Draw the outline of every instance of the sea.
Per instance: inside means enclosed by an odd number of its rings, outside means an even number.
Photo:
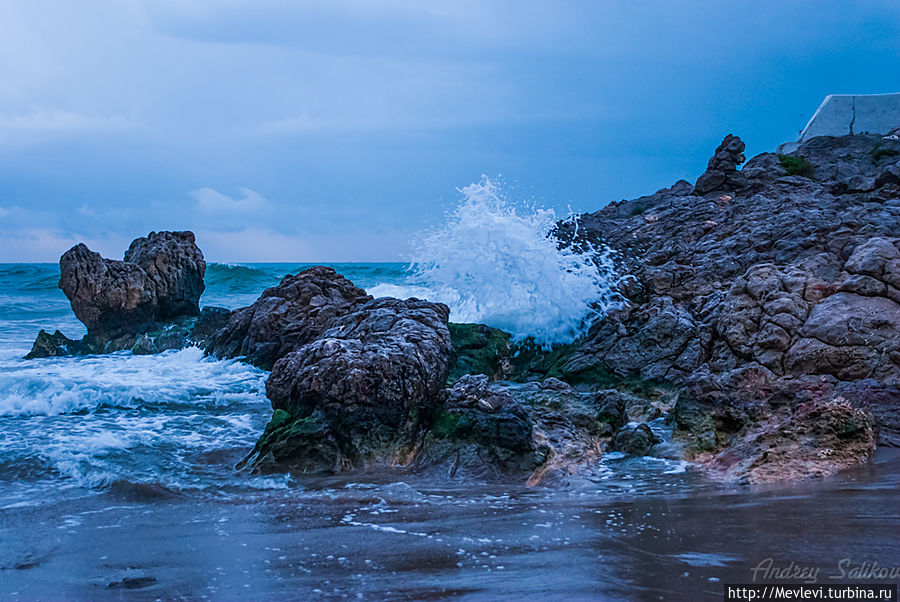
[[[874,582],[878,577],[850,579],[850,568],[900,566],[900,456],[895,449],[880,449],[873,461],[858,470],[813,482],[760,486],[718,483],[684,462],[606,454],[583,485],[563,490],[504,483],[417,477],[399,469],[305,478],[286,474],[250,475],[235,468],[252,448],[272,413],[264,388],[267,373],[236,360],[217,360],[194,348],[142,356],[123,352],[99,356],[23,360],[40,328],[78,338],[85,333],[58,286],[59,268],[55,263],[0,264],[0,600],[722,600],[725,584],[758,582],[773,569],[818,568],[819,583]],[[467,195],[468,207],[448,217],[448,225],[425,236],[418,262],[330,264],[339,272],[374,295],[417,296],[447,301],[455,321],[484,321],[549,345],[582,333],[585,313],[616,300],[609,290],[618,276],[541,241],[556,216],[508,208],[483,183]],[[209,263],[201,305],[236,308],[248,305],[266,288],[312,264]],[[510,303],[510,290],[525,297]]]

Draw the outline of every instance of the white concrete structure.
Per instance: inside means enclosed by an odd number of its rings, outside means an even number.
[[[782,144],[778,152],[789,152],[797,148],[800,143],[817,136],[838,136],[867,133],[874,134],[887,134],[900,127],[900,93],[886,94],[858,95],[830,95],[826,97],[801,133],[797,141]]]

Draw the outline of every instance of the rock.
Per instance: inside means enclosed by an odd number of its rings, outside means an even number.
[[[57,329],[52,335],[41,329],[31,350],[24,358],[28,359],[76,355],[84,355],[93,353],[93,349],[89,343],[82,340],[71,340]]]
[[[704,461],[705,466],[713,470],[716,475],[752,483],[795,480],[805,478],[826,476],[867,462],[875,447],[875,435],[871,419],[865,412],[853,408],[842,397],[825,401],[813,400],[792,404],[785,415],[771,417],[754,425],[746,434],[724,451]]]
[[[891,176],[900,148],[880,136],[855,135],[807,139],[788,155],[761,154],[747,162],[741,172],[748,186],[719,182],[716,189],[665,189],[651,195],[615,204],[579,219],[577,234],[585,242],[606,244],[618,252],[619,272],[631,274],[627,308],[612,312],[567,350],[565,364],[592,376],[583,382],[622,390],[648,380],[675,391],[679,399],[669,418],[689,456],[726,454],[764,423],[775,405],[778,413],[802,403],[777,393],[798,386],[802,390],[826,387],[832,392],[814,397],[817,404],[842,396],[856,409],[870,413],[880,442],[892,441],[900,427],[900,399],[893,392],[900,384],[900,189]],[[738,159],[723,145],[708,167],[714,173],[735,167]],[[635,223],[630,216],[634,211],[651,209],[658,221]],[[732,478],[746,478],[749,464],[733,471],[716,464]],[[810,468],[810,475],[829,470],[827,460]],[[788,174],[804,167],[809,177]],[[835,460],[833,471],[845,465]]]
[[[625,425],[628,421],[625,411],[625,402],[623,396],[617,391],[612,389],[598,391],[595,395],[594,402],[597,408],[596,419],[600,426],[598,434],[602,436],[606,436],[611,435]]]
[[[534,440],[533,423],[524,407],[501,386],[491,384],[486,375],[464,375],[452,388],[442,391],[430,430],[414,463],[416,470],[432,470],[439,466],[451,476],[465,475],[481,477],[531,473],[542,461]]]
[[[194,233],[188,231],[180,232],[161,231],[133,240],[123,259],[127,263],[132,263],[142,268],[155,286],[158,305],[158,320],[162,321],[185,315],[191,316],[200,314],[199,300],[205,288],[204,281],[206,266],[202,253],[195,243]]]
[[[875,184],[878,188],[889,184],[900,184],[900,161],[887,165],[876,178]]]
[[[876,178],[872,176],[854,175],[843,181],[843,183],[847,192],[855,193],[862,192],[870,192],[876,188]]]
[[[541,382],[540,387],[543,389],[548,389],[552,390],[563,391],[571,389],[570,385],[555,377],[548,377]]]
[[[612,447],[613,451],[621,451],[629,455],[644,456],[648,455],[652,447],[661,441],[652,431],[646,423],[642,423],[635,425],[626,425],[619,429],[613,438]]]
[[[322,470],[353,467],[365,462],[396,463],[414,442],[415,432],[431,414],[436,396],[446,379],[451,353],[451,343],[447,323],[449,311],[446,306],[415,299],[402,300],[385,298],[366,302],[353,312],[335,319],[321,337],[288,354],[276,362],[265,387],[274,409],[286,412],[294,425],[299,420],[304,436],[319,442],[310,448],[317,454],[323,449],[330,449],[337,455],[326,462],[306,454],[307,444],[296,448],[297,456],[290,460],[311,469],[313,465]],[[273,443],[255,450],[254,465],[264,464]]]
[[[208,306],[203,308],[191,330],[190,339],[192,343],[204,349],[208,348],[219,331],[225,328],[231,317],[232,311],[225,308]]]
[[[504,363],[509,362],[511,335],[501,330],[480,324],[463,324],[449,323],[448,325],[453,345],[453,357],[451,366],[448,376],[448,385],[452,385],[462,376],[466,374],[484,374],[494,378],[499,377],[504,370]]]
[[[69,299],[74,313],[87,327],[89,336],[98,344],[124,335],[140,333],[153,324],[180,317],[200,314],[199,299],[204,287],[203,280],[206,264],[191,232],[151,232],[148,237],[136,239],[125,254],[125,261],[105,259],[82,244],[77,245],[65,253],[60,260],[60,287]]]
[[[889,239],[881,237],[873,237],[856,247],[844,266],[845,271],[854,274],[861,274],[879,278],[884,276],[886,268],[891,261],[891,267],[896,266],[896,260],[900,259],[900,252],[895,244]]]
[[[200,316],[181,318],[166,323],[158,324],[150,330],[137,335],[132,339],[127,337],[122,340],[122,348],[130,348],[133,354],[143,355],[159,353],[168,350],[181,349],[190,346],[196,346],[205,349],[209,346],[214,336],[227,322],[232,312],[224,308],[214,307],[206,307],[201,312]]]
[[[125,254],[124,261],[105,259],[81,243],[64,253],[60,260],[60,287],[69,299],[74,313],[87,327],[88,333],[81,341],[72,341],[58,331],[52,335],[40,332],[27,359],[65,355],[84,355],[131,349],[136,353],[152,353],[193,344],[206,344],[210,333],[200,334],[212,315],[200,316],[199,299],[204,289],[203,280],[206,264],[191,232],[151,232],[147,237],[135,239]]]
[[[336,319],[356,310],[373,298],[331,268],[316,266],[294,275],[286,276],[277,286],[267,289],[253,305],[234,311],[227,324],[215,337],[207,351],[223,358],[244,357],[251,363],[265,369],[271,368],[276,361],[291,352],[317,339],[335,323]]]
[[[900,383],[900,304],[886,297],[869,297],[840,291],[814,306],[801,332],[802,337],[788,350],[785,369],[793,373],[832,374],[842,380],[855,380],[865,378],[881,378],[883,382]]]
[[[712,156],[708,163],[707,169],[698,179],[694,189],[694,194],[703,195],[726,187],[737,188],[744,188],[747,183],[746,178],[737,171],[737,166],[746,161],[743,153],[745,146],[744,142],[738,137],[728,134]]]

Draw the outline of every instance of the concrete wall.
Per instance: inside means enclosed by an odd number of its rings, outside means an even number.
[[[780,148],[780,152],[789,152],[807,139],[819,136],[839,136],[864,133],[879,134],[886,134],[900,127],[900,93],[893,94],[859,95],[831,95],[827,96],[801,133],[796,143],[787,143]]]

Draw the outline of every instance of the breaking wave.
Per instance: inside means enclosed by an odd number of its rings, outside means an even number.
[[[518,207],[507,199],[502,189],[484,175],[481,180],[462,189],[463,199],[444,225],[423,234],[417,242],[412,265],[411,288],[405,291],[446,303],[451,309],[451,321],[482,323],[508,331],[519,341],[530,338],[543,347],[570,342],[586,333],[593,322],[619,303],[620,298],[615,290],[620,278],[615,269],[612,251],[607,247],[590,247],[578,249],[562,244],[555,234],[559,220],[552,209]]]

